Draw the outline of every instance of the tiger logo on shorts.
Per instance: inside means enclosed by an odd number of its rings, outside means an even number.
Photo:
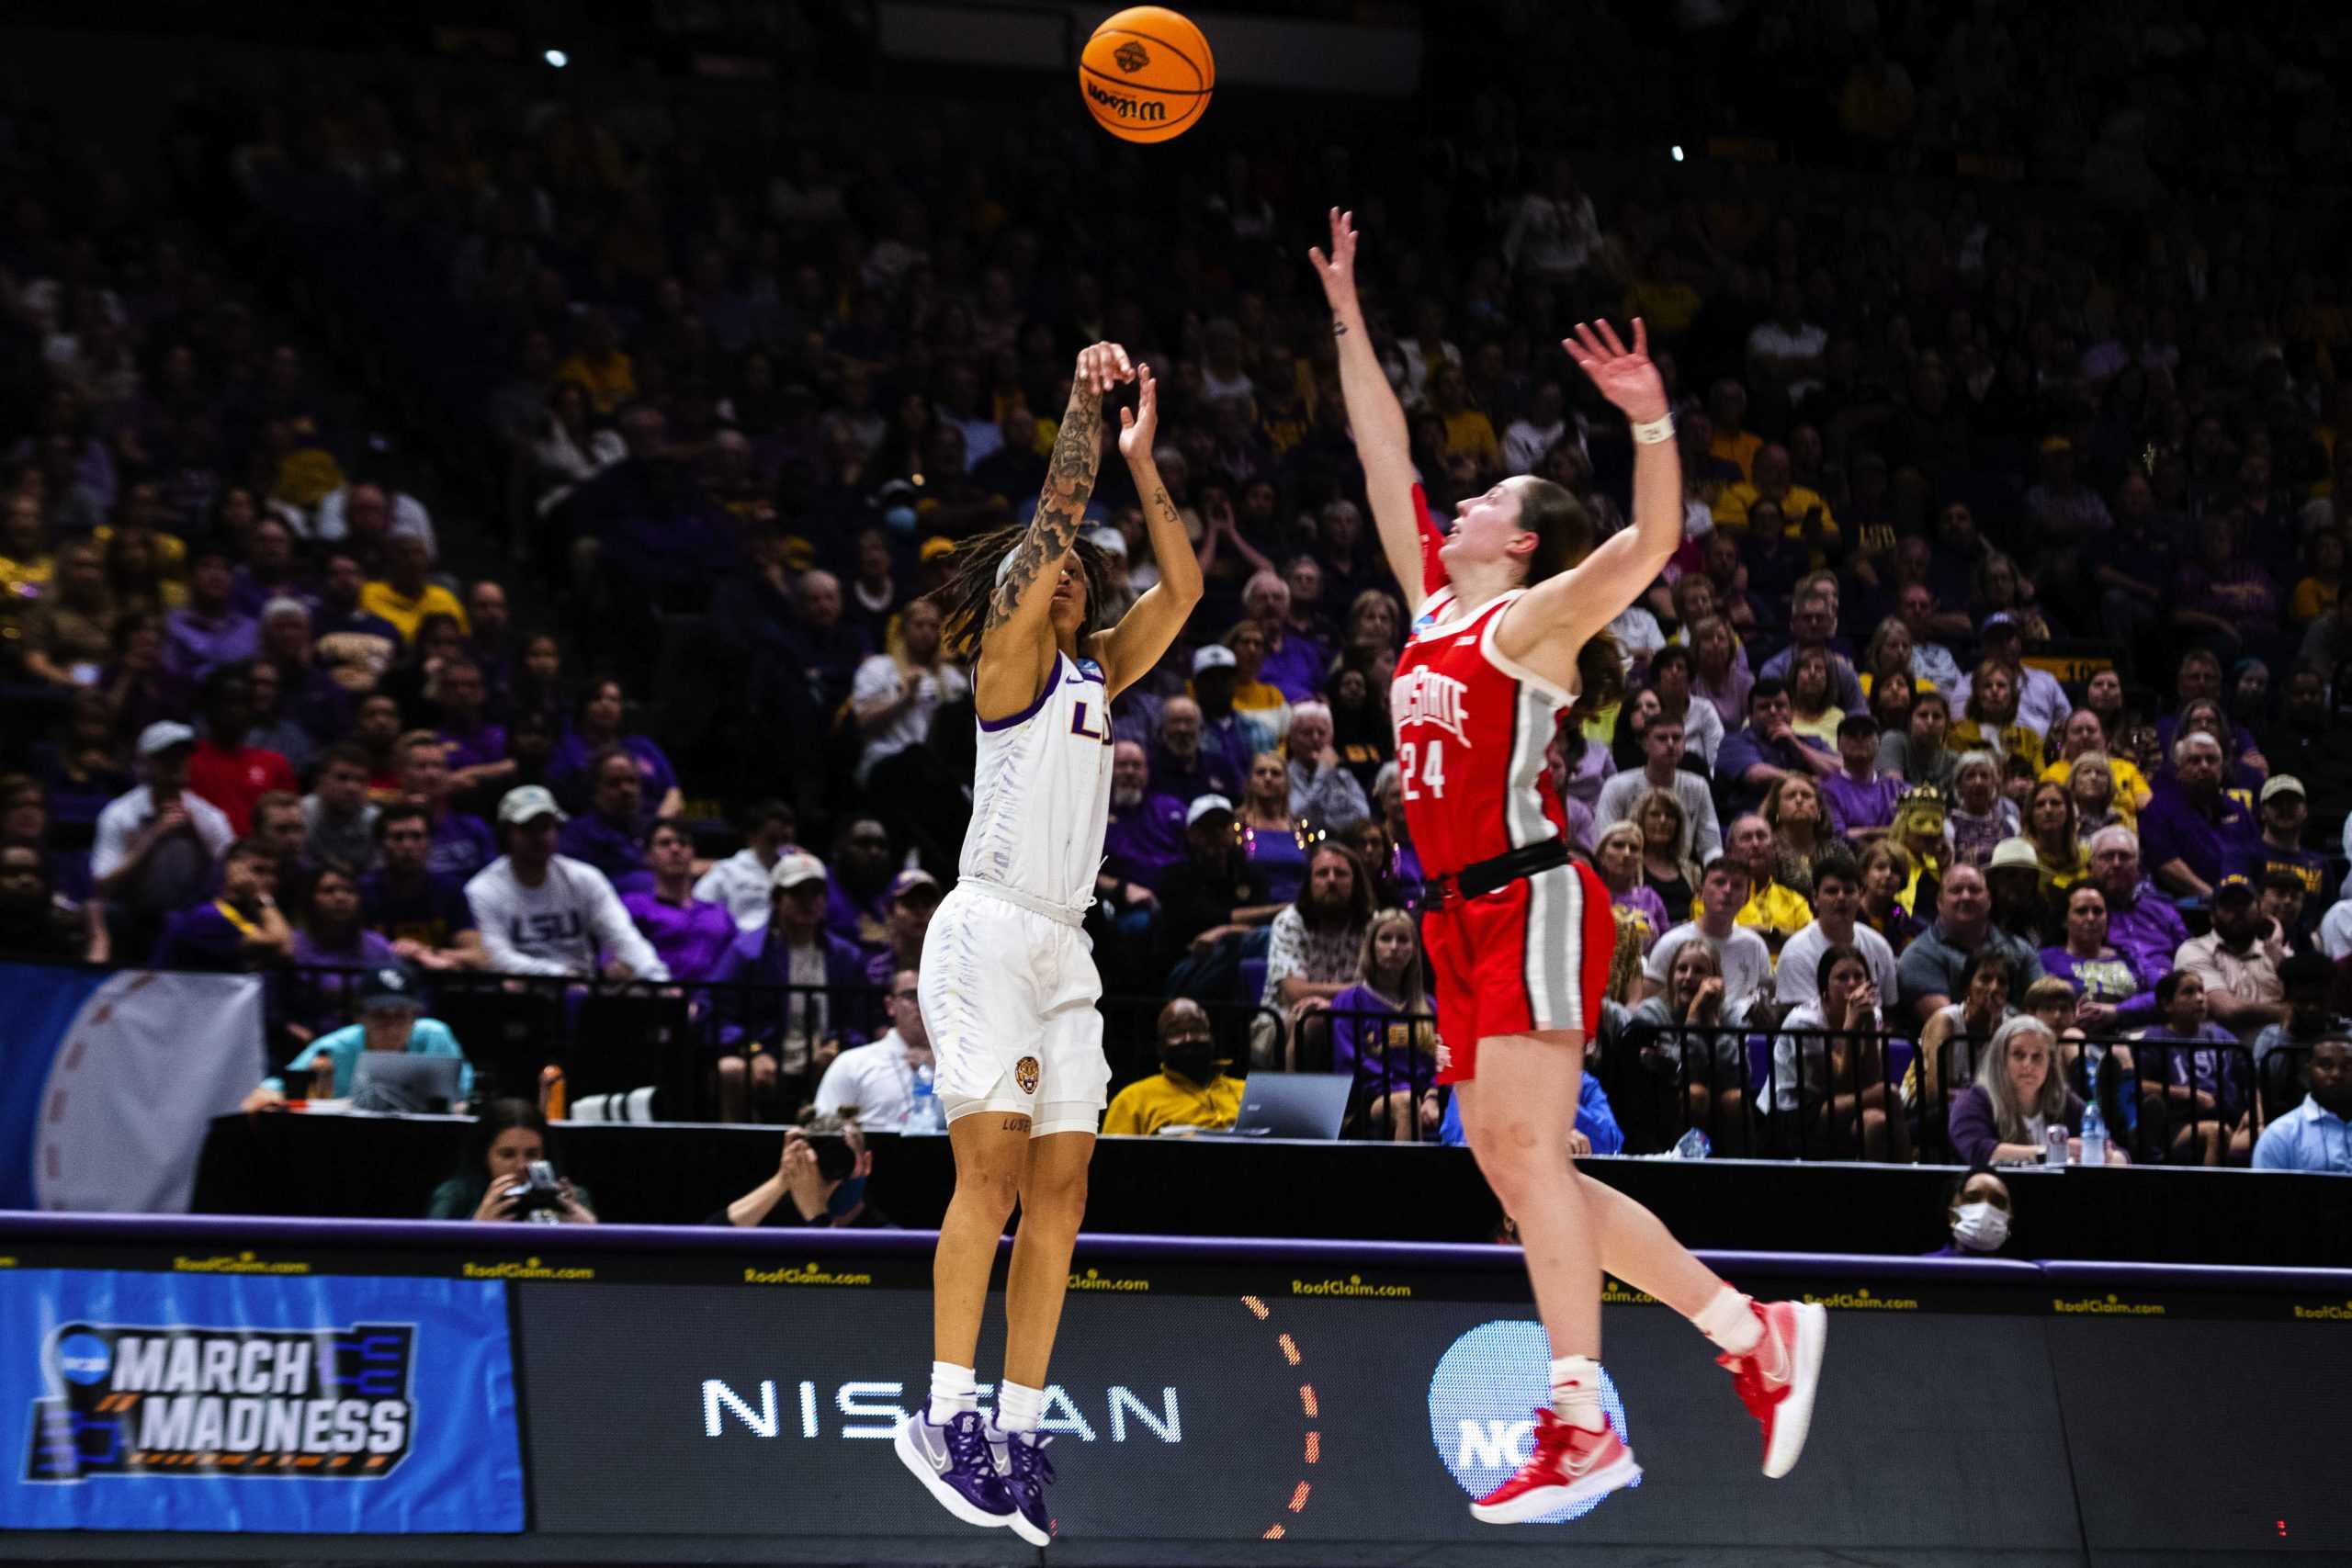
[[[1014,1077],[1020,1089],[1023,1094],[1033,1094],[1036,1089],[1040,1077],[1040,1064],[1037,1057],[1023,1055],[1014,1065]]]

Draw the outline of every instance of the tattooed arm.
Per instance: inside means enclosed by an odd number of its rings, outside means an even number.
[[[1153,457],[1157,418],[1156,382],[1148,366],[1138,367],[1138,408],[1122,411],[1119,444],[1139,494],[1160,581],[1140,597],[1114,626],[1095,634],[1091,651],[1103,669],[1107,691],[1114,696],[1147,673],[1173,643],[1203,592],[1203,571],[1189,544],[1182,522],[1157,470]]]
[[[1116,344],[1098,344],[1081,351],[1035,516],[1024,537],[1013,548],[986,610],[974,682],[977,712],[989,721],[1021,712],[1034,703],[1052,669],[1057,648],[1051,617],[1053,601],[1061,580],[1095,482],[1100,455],[1102,400],[1114,386],[1134,377],[1125,352]]]

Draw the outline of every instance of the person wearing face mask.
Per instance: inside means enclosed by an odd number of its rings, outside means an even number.
[[[1949,1183],[1943,1208],[1951,1240],[1928,1256],[1944,1258],[2007,1257],[2012,1235],[2013,1201],[2004,1179],[1987,1166],[1971,1170]]]
[[[1157,1030],[1161,1072],[1126,1086],[1109,1103],[1102,1127],[1103,1135],[1156,1135],[1163,1127],[1186,1126],[1216,1130],[1230,1129],[1238,1117],[1244,1085],[1223,1071],[1208,1015],[1198,1002],[1181,998],[1168,1002],[1158,1016]]]
[[[2252,1165],[2258,1169],[2279,1169],[2352,1174],[2352,1039],[2336,1032],[2315,1043],[2310,1049],[2307,1066],[2307,1096],[2295,1109],[2275,1119],[2264,1131],[2255,1149]]]
[[[787,1133],[776,1173],[706,1220],[707,1224],[728,1224],[741,1228],[898,1228],[893,1222],[865,1198],[874,1156],[858,1122],[825,1111],[812,1111]]]

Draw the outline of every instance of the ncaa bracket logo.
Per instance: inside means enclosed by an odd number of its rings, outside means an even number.
[[[1534,1410],[1550,1404],[1550,1342],[1540,1322],[1510,1320],[1485,1323],[1461,1335],[1441,1357],[1429,1388],[1430,1438],[1447,1471],[1472,1499],[1480,1498],[1510,1477],[1532,1453]],[[1600,1373],[1600,1394],[1605,1416],[1620,1439],[1630,1446],[1630,1434],[1620,1395],[1605,1370]],[[1589,1511],[1604,1499],[1595,1498],[1561,1508],[1532,1522],[1566,1523]]]

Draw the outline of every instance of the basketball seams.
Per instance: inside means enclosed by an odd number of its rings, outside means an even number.
[[[1138,83],[1132,78],[1105,72],[1081,61],[1080,70],[1084,73],[1132,93],[1155,95],[1170,98],[1205,98],[1213,93],[1214,85],[1194,88],[1163,87]]]
[[[1188,130],[1202,117],[1216,85],[1213,55],[1207,37],[1184,15],[1155,6],[1139,6],[1120,11],[1103,20],[1079,52],[1077,75],[1088,114],[1103,130],[1132,144],[1148,145],[1168,141]],[[1160,78],[1189,72],[1190,85],[1160,85]]]

